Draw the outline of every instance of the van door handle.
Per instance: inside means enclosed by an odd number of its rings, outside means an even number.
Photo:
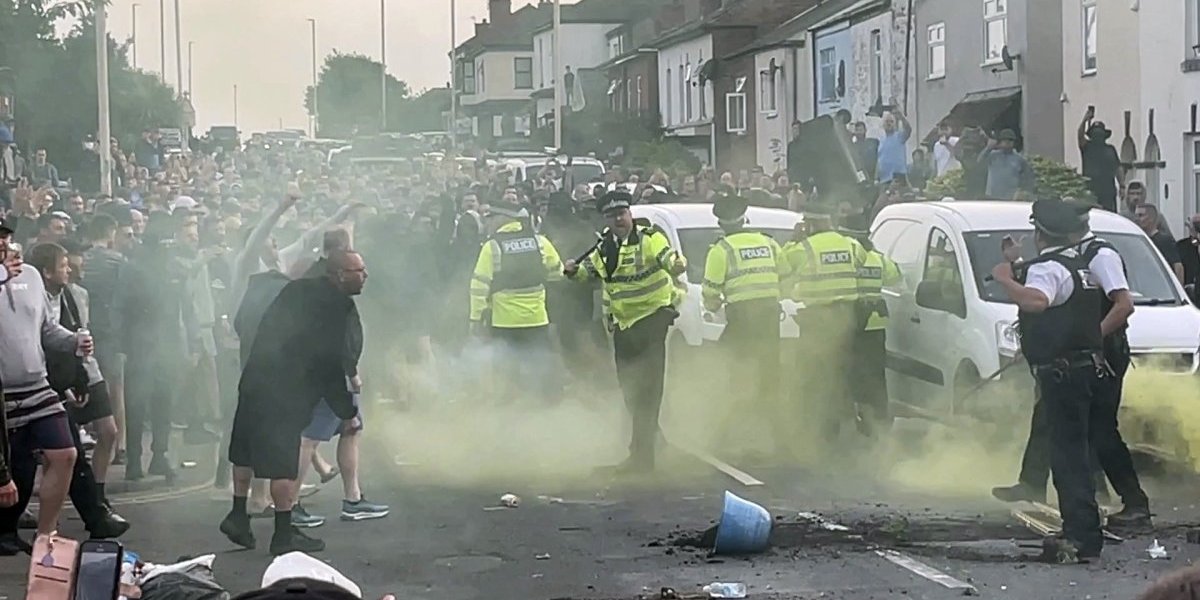
[[[915,315],[910,317],[910,322],[917,324],[921,324],[921,320],[919,316]]]

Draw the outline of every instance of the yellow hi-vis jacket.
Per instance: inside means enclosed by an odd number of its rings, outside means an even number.
[[[857,241],[833,231],[825,231],[808,236],[802,241],[789,243],[785,251],[785,256],[794,274],[793,299],[809,307],[822,306],[845,302],[855,302],[858,298],[858,272],[866,260],[866,251]]]
[[[625,330],[662,308],[674,306],[681,302],[685,292],[677,278],[686,270],[686,260],[671,247],[665,234],[658,230],[640,226],[635,228],[630,237],[619,246],[615,269],[609,273],[602,249],[591,253],[572,277],[577,280],[598,279],[602,281],[604,311],[612,320],[618,329]],[[608,238],[611,234],[606,230],[603,235]]]
[[[859,276],[858,280],[860,300],[868,314],[865,331],[877,331],[886,329],[889,322],[886,302],[881,290],[885,287],[893,287],[899,284],[902,276],[896,263],[876,250],[869,250],[863,265],[859,270]]]
[[[782,249],[774,239],[764,233],[752,231],[739,231],[722,237],[709,249],[706,260],[702,292],[705,308],[715,311],[720,308],[723,299],[725,303],[734,303],[752,300],[779,299],[781,295],[781,282],[788,278],[790,269],[782,254]]]
[[[528,232],[524,236],[521,222],[502,225],[494,237],[483,244],[470,286],[470,321],[481,321],[486,310],[491,309],[490,325],[497,328],[516,329],[549,325],[544,282],[562,279],[562,263],[556,248],[543,236]],[[497,285],[505,274],[505,264],[510,269],[521,269],[530,271],[513,280],[525,279],[528,286],[513,288]],[[539,268],[544,272],[534,272]]]

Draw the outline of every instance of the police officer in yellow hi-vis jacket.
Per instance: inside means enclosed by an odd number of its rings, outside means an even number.
[[[562,264],[558,252],[550,242],[531,228],[527,210],[514,203],[501,202],[491,205],[492,233],[481,249],[470,286],[470,318],[473,330],[478,334],[486,332],[497,342],[495,372],[497,387],[502,391],[498,398],[505,403],[512,400],[511,391],[528,389],[528,383],[536,382],[542,400],[550,400],[555,391],[551,387],[557,380],[551,366],[553,357],[550,338],[545,283],[562,279]],[[545,372],[533,374],[530,370],[539,367]]]
[[[797,371],[800,377],[794,389],[800,402],[825,423],[824,435],[829,439],[836,438],[842,424],[852,413],[857,418],[852,396],[854,372],[853,342],[858,332],[858,273],[866,262],[866,252],[859,242],[836,232],[832,208],[811,205],[805,213],[806,233],[785,247],[785,257],[794,274],[793,299],[803,305],[796,317],[800,330]]]
[[[729,411],[767,409],[767,414],[777,409],[780,372],[780,313],[781,283],[789,278],[790,271],[779,244],[766,234],[748,229],[746,216],[748,201],[727,189],[718,194],[713,211],[724,234],[710,248],[706,258],[702,294],[705,309],[714,312],[725,306],[726,326],[720,338],[728,367]]]
[[[567,260],[563,272],[575,280],[599,279],[602,283],[603,299],[607,316],[612,325],[615,360],[619,384],[632,419],[632,435],[629,458],[617,468],[624,472],[647,472],[654,470],[656,441],[660,430],[658,420],[663,394],[666,359],[666,335],[678,314],[675,308],[683,298],[675,279],[686,271],[685,259],[671,247],[665,234],[657,229],[636,224],[631,213],[632,196],[627,192],[615,189],[597,200],[597,206],[609,222],[597,247],[579,261]]]
[[[889,315],[883,292],[884,288],[893,289],[901,285],[902,277],[897,264],[873,247],[869,237],[868,225],[865,218],[854,220],[848,219],[841,231],[861,244],[866,252],[866,258],[858,273],[859,295],[859,329],[854,342],[854,360],[855,372],[853,393],[862,411],[863,420],[860,424],[869,435],[890,427],[891,421],[886,380],[886,331]]]

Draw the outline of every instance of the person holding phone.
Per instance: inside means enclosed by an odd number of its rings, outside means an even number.
[[[1088,186],[1100,206],[1111,212],[1117,212],[1117,190],[1124,187],[1124,173],[1117,150],[1108,141],[1112,134],[1102,121],[1095,120],[1096,106],[1089,106],[1078,128],[1077,136],[1082,162],[1082,173],[1088,180]]]

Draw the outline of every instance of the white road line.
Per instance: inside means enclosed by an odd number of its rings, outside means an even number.
[[[763,486],[766,484],[745,472],[719,459],[712,455],[698,449],[673,442],[668,442],[678,448],[696,457],[747,487],[754,487]]]
[[[965,595],[977,595],[978,591],[975,586],[957,579],[911,557],[891,550],[877,550],[876,554],[898,566],[948,589],[963,591]]]

